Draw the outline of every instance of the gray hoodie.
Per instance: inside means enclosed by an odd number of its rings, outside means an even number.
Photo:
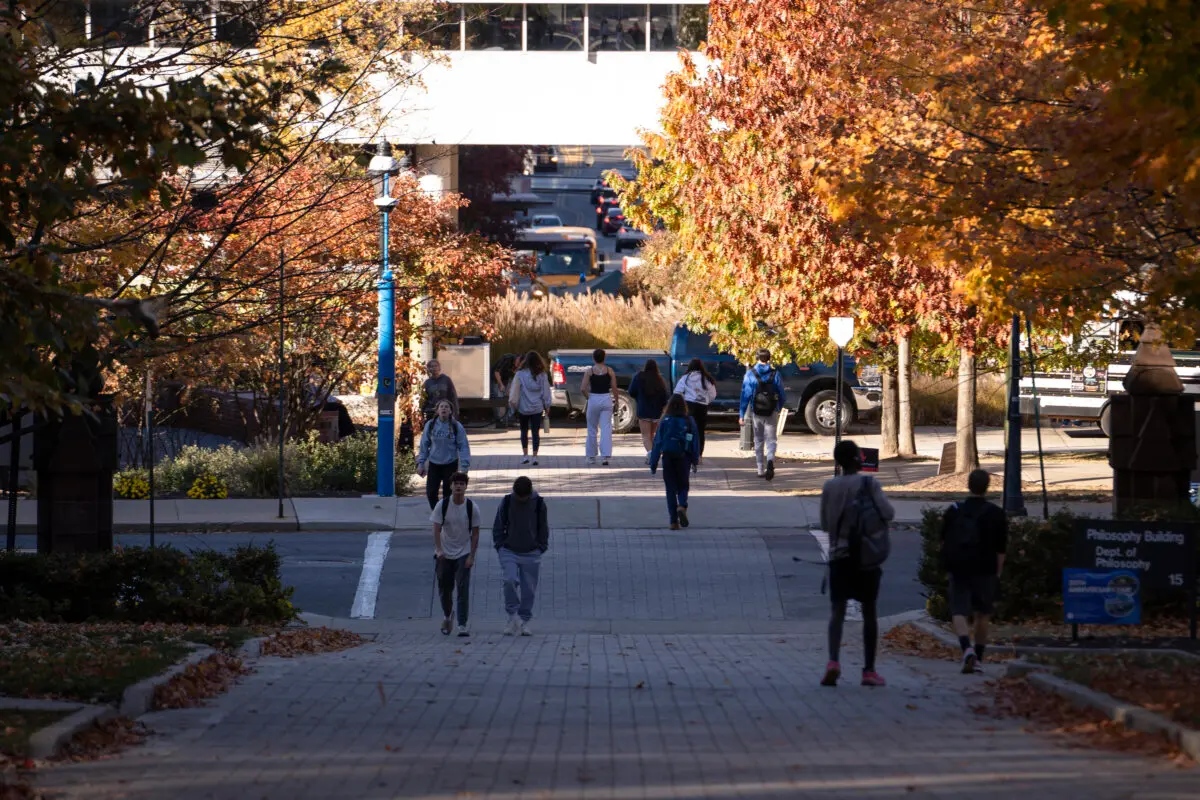
[[[525,415],[541,414],[545,410],[550,408],[552,400],[551,389],[545,372],[540,373],[535,379],[527,368],[517,372],[510,391],[510,404],[515,400],[518,413]]]

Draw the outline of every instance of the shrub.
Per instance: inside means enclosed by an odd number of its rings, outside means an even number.
[[[224,482],[219,478],[210,474],[206,474],[197,478],[187,493],[188,497],[194,499],[225,499],[228,495],[228,490]]]
[[[174,458],[163,460],[156,468],[156,489],[169,493],[184,493],[191,489],[197,479],[205,475],[209,475],[219,478],[228,487],[232,485],[236,494],[237,481],[232,479],[237,473],[242,457],[240,451],[226,444],[214,449],[204,448],[197,445],[184,445]]]
[[[914,425],[955,425],[957,413],[957,388],[958,380],[956,376],[934,376],[916,373],[912,379],[911,397]],[[978,425],[988,427],[1003,427],[1006,414],[1006,387],[1003,375],[980,372],[976,381],[976,411],[975,420]]]
[[[540,300],[532,300],[510,294],[493,300],[488,312],[490,323],[495,331],[495,344],[491,351],[497,360],[504,352],[524,353],[534,349],[545,357],[552,349],[573,348],[592,349],[598,347],[662,350],[666,348],[675,325],[684,312],[674,303],[656,305],[643,297],[628,299],[602,294],[564,296],[553,296]]]
[[[114,491],[117,497],[124,499],[147,499],[149,495],[149,487],[148,472],[143,469],[126,469],[114,475]]]
[[[103,553],[73,554],[0,553],[0,619],[39,619],[58,622],[113,621],[238,625],[286,623],[297,615],[290,601],[294,589],[283,586],[280,576],[281,559],[272,544],[265,547],[243,546],[226,553],[203,549],[189,554],[170,547],[146,548],[125,548]]]
[[[995,608],[995,619],[1016,622],[1040,618],[1062,620],[1062,569],[1069,564],[1075,516],[1064,510],[1053,514],[1049,520],[1033,518],[1010,518],[1008,547]],[[950,618],[947,596],[948,580],[940,564],[940,546],[944,508],[925,508],[921,527],[922,550],[917,577],[926,590],[927,610],[931,617],[943,620]],[[1149,617],[1182,615],[1186,613],[1186,593],[1145,590],[1142,597],[1144,614]],[[1178,519],[1180,515],[1160,510],[1146,510],[1129,516],[1134,519],[1157,520]]]

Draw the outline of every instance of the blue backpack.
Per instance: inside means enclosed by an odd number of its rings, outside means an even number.
[[[661,424],[662,448],[661,452],[665,455],[683,455],[688,453],[691,436],[687,417],[670,416],[664,419]]]

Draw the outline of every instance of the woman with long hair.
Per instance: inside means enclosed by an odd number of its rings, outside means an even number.
[[[686,373],[680,378],[674,389],[675,394],[682,395],[687,404],[688,413],[694,420],[698,430],[699,444],[699,456],[702,457],[705,446],[705,435],[709,406],[716,397],[717,392],[715,382],[699,358],[693,358],[689,363]]]
[[[659,419],[662,415],[669,396],[666,384],[662,377],[657,362],[653,359],[648,359],[643,369],[634,376],[629,387],[629,394],[635,400],[639,426],[646,454],[646,463],[649,464],[649,457]]]
[[[552,400],[551,389],[546,373],[544,362],[536,351],[530,351],[523,359],[521,368],[517,371],[512,381],[509,398],[509,406],[517,412],[520,423],[520,438],[523,457],[522,464],[530,464],[529,449],[529,435],[531,429],[533,447],[532,464],[537,466],[542,419],[549,411]]]
[[[603,465],[607,466],[612,454],[612,418],[613,410],[618,398],[618,390],[616,377],[612,369],[605,364],[606,352],[602,349],[596,349],[593,353],[594,364],[585,372],[580,389],[586,400],[586,420],[587,426],[586,453],[588,466],[593,465],[599,456]]]
[[[681,395],[673,394],[667,404],[664,414],[657,428],[649,461],[651,473],[655,473],[661,456],[669,517],[670,529],[675,530],[689,525],[688,514],[689,472],[699,459],[698,431],[694,420],[688,416],[686,403]]]

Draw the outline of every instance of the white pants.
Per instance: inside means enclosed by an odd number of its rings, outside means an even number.
[[[753,433],[756,465],[759,471],[764,470],[764,449],[765,451],[765,460],[769,461],[775,458],[777,439],[778,412],[766,417],[756,415],[751,411],[750,417]]]
[[[586,445],[586,455],[589,459],[595,458],[598,452],[605,460],[612,456],[612,425],[613,403],[611,395],[606,393],[602,395],[589,395],[586,411],[587,434]],[[597,443],[597,432],[599,436],[599,443]]]

